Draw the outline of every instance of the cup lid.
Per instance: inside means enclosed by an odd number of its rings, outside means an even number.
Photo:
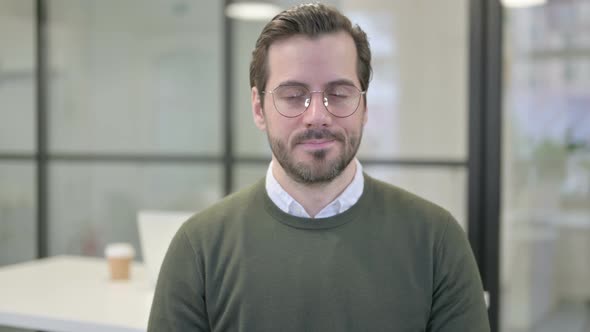
[[[105,256],[108,257],[119,258],[130,257],[134,257],[135,253],[135,251],[132,245],[128,243],[109,243],[105,248]]]

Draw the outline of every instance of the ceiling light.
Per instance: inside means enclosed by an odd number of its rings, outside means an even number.
[[[267,21],[271,19],[282,10],[279,6],[273,4],[261,2],[238,2],[236,3],[232,3],[227,6],[225,10],[225,14],[229,17],[233,19],[245,20],[252,21]]]
[[[508,8],[520,8],[536,6],[545,4],[547,0],[501,0],[502,5]]]

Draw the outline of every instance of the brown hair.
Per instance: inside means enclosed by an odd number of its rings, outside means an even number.
[[[268,77],[267,59],[268,55],[268,49],[273,42],[300,34],[311,37],[316,37],[322,34],[343,31],[351,35],[355,43],[357,54],[357,74],[363,91],[367,91],[372,73],[371,62],[371,53],[366,33],[357,25],[353,26],[349,19],[333,7],[318,3],[297,5],[280,13],[271,20],[263,29],[256,43],[255,48],[252,53],[252,60],[250,66],[250,86],[258,88],[259,93],[265,90]]]

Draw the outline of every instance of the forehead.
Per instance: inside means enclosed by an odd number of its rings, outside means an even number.
[[[296,35],[274,42],[268,49],[268,73],[267,88],[273,88],[285,81],[296,81],[310,86],[319,87],[336,80],[348,80],[360,85],[357,75],[357,53],[354,41],[348,33],[344,32],[322,34],[313,38],[302,35]]]

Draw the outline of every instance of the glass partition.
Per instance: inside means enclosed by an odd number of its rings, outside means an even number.
[[[147,1],[137,0],[71,1],[55,0],[48,2],[48,51],[50,68],[49,95],[49,143],[51,152],[98,153],[131,153],[198,154],[221,155],[222,140],[223,56],[222,3],[215,1]]]
[[[115,165],[97,162],[91,165],[55,162],[50,170],[50,215],[51,225],[49,232],[50,255],[71,254],[90,256],[102,256],[105,245],[110,242],[130,242],[137,251],[140,247],[137,225],[137,213],[142,210],[156,210],[197,212],[218,200],[222,195],[220,191],[221,173],[219,168],[212,166],[152,165],[133,164],[127,165]]]
[[[0,163],[0,266],[25,261],[35,258],[37,248],[36,243],[37,239],[36,230],[36,215],[35,174],[34,163],[27,161],[5,161]]]
[[[35,150],[35,106],[36,100],[35,87],[36,83],[35,44],[34,24],[35,20],[33,1],[11,0],[2,0],[0,4],[0,39],[2,43],[0,50],[0,153],[23,153],[30,154]]]
[[[501,230],[501,328],[506,332],[561,331],[589,331],[590,313],[587,305],[590,300],[590,191],[590,91],[590,42],[589,33],[590,3],[580,0],[568,1],[551,1],[541,6],[522,8],[505,8],[504,41],[505,72],[503,95],[503,162]]]
[[[36,255],[37,236],[35,167],[33,153],[35,149],[35,83],[36,77],[34,24],[35,20],[34,1],[5,0],[0,2],[0,39],[2,43],[0,47],[0,155],[20,155],[25,157],[16,159],[0,158],[0,266],[33,259]]]

